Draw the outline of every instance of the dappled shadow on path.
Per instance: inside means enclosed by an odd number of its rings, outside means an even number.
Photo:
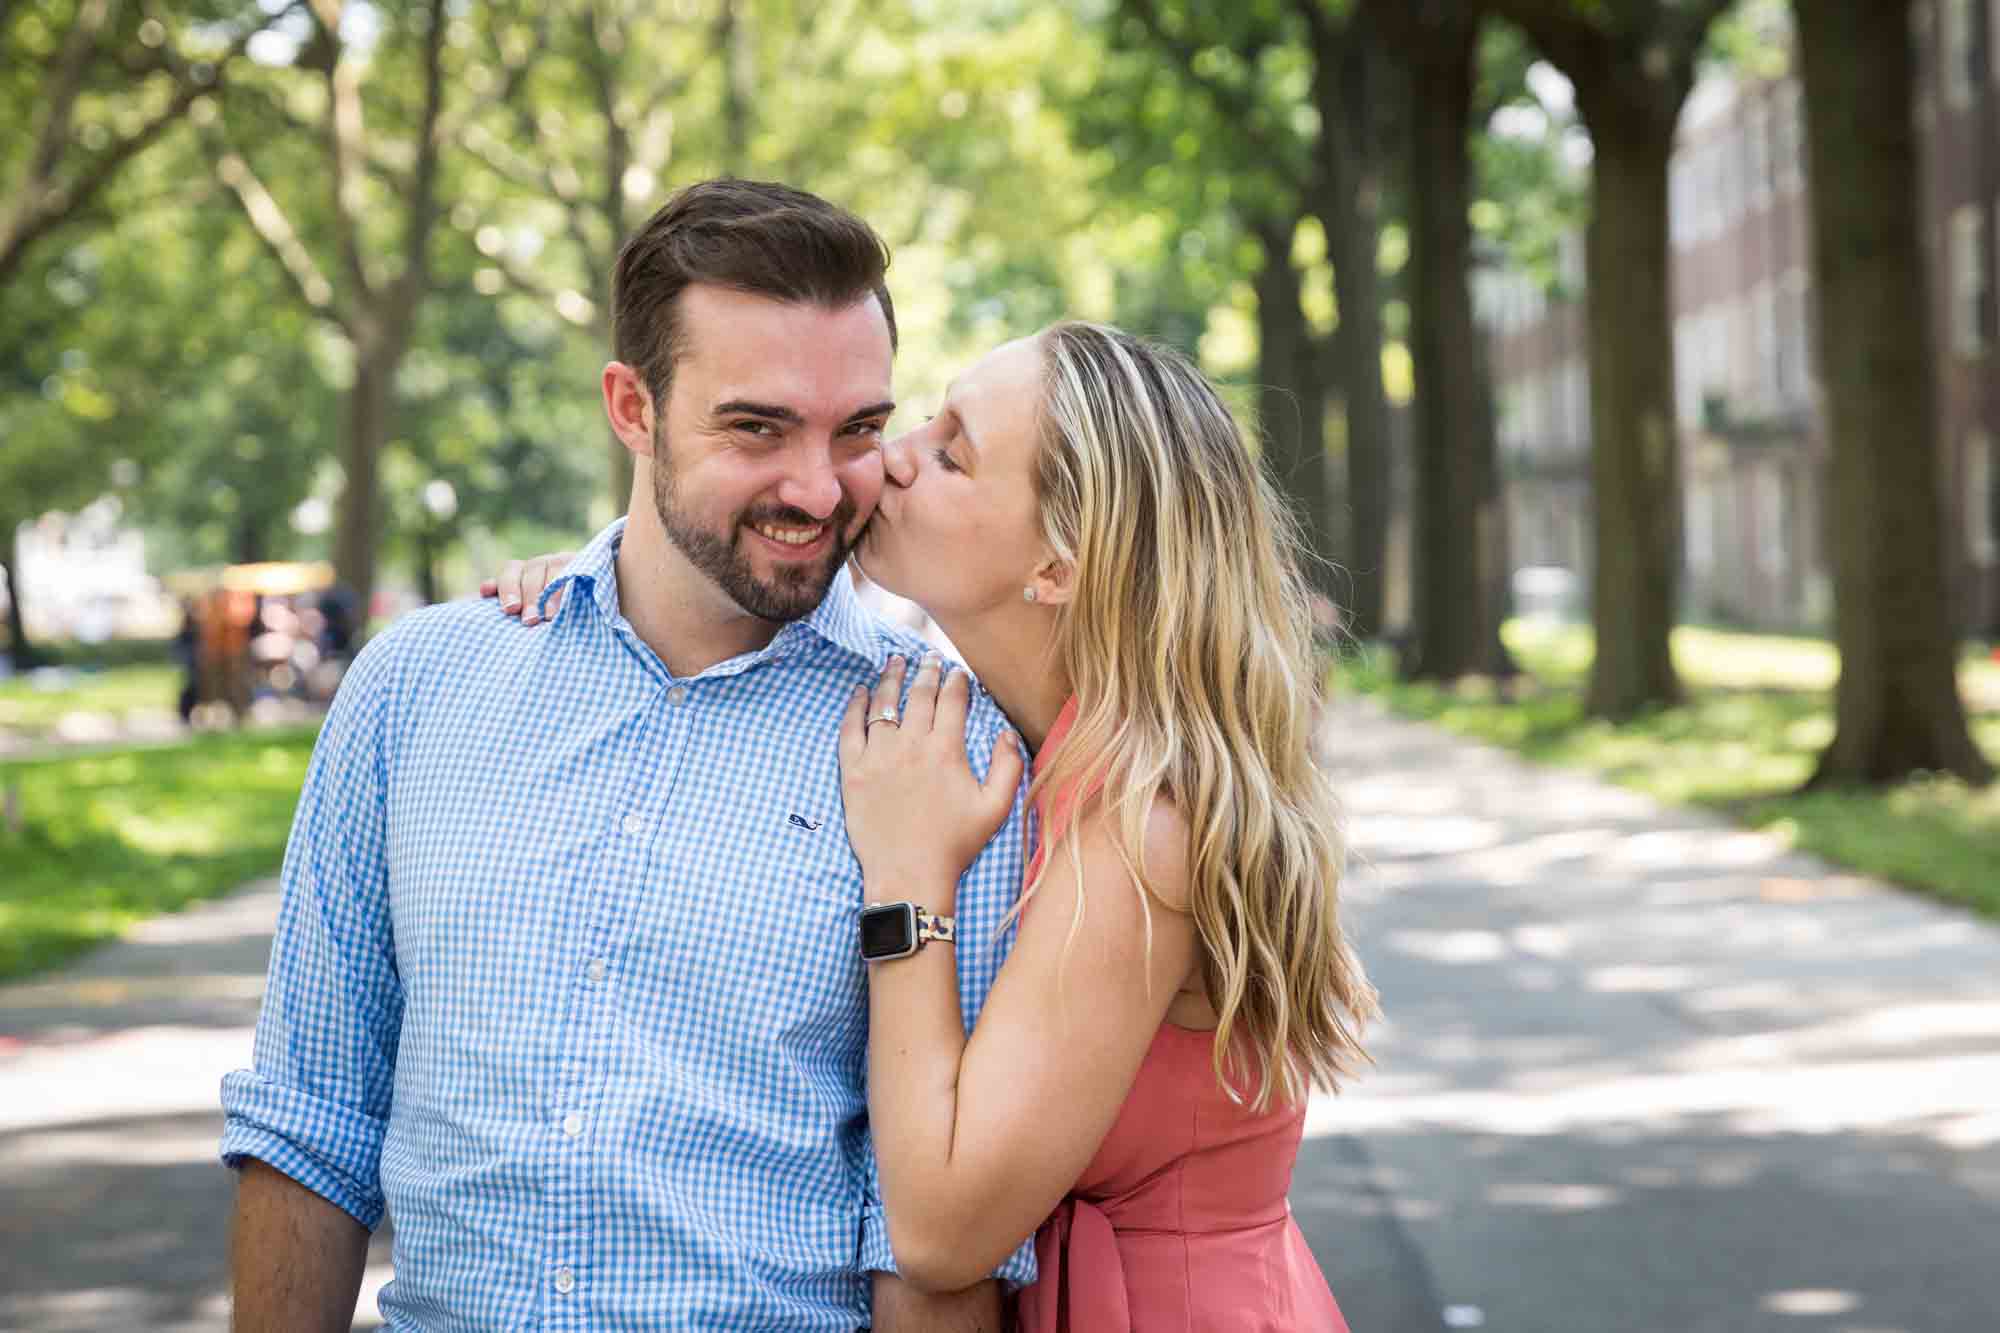
[[[1991,1333],[2000,1284],[1994,1269],[1994,1221],[2000,1213],[2000,1160],[1953,1160],[1921,1133],[1747,1134],[1727,1118],[1696,1118],[1667,1133],[1628,1123],[1561,1135],[1472,1133],[1437,1125],[1308,1141],[1295,1177],[1291,1203],[1354,1328],[1374,1333],[1433,1333],[1448,1309],[1477,1311],[1484,1327],[1568,1333]],[[1397,1273],[1379,1264],[1386,1232],[1423,1257]]]
[[[274,882],[265,882],[229,897],[143,922],[121,939],[44,978],[0,986],[0,1051],[12,1046],[83,1040],[127,1030],[137,1025],[203,1028],[235,1028],[255,1025],[279,899]]]
[[[1698,811],[1662,809],[1646,798],[1387,719],[1350,714],[1347,753],[1336,755],[1357,858],[1344,892],[1358,945],[1383,993],[1389,1019],[1370,1035],[1379,1064],[1344,1095],[1315,1102],[1292,1201],[1356,1330],[1378,1333],[1474,1327],[1556,1333],[1668,1333],[1992,1333],[2000,1316],[2000,931],[1968,913],[1884,888]]]
[[[0,1328],[35,1330],[39,1333],[223,1333],[228,1327],[225,1238],[235,1179],[215,1156],[222,1126],[219,1111],[84,1121],[0,1134]],[[389,1240],[384,1226],[371,1245],[371,1268],[386,1271]],[[375,1327],[373,1291],[365,1294],[357,1327]]]

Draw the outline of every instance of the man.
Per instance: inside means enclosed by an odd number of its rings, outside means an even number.
[[[895,330],[881,242],[864,223],[815,197],[778,186],[723,179],[684,190],[625,245],[615,274],[615,356],[601,378],[607,416],[638,464],[628,517],[599,535],[542,597],[567,589],[545,629],[526,629],[485,601],[407,615],[359,656],[327,718],[296,814],[254,1068],[226,1078],[224,1160],[242,1167],[232,1248],[238,1330],[346,1329],[371,1229],[386,1207],[395,1221],[395,1277],[380,1299],[392,1329],[855,1329],[871,1316],[877,1329],[997,1327],[998,1284],[935,1300],[878,1273],[893,1269],[864,1128],[865,981],[856,941],[862,875],[843,834],[836,739],[850,691],[922,642],[865,617],[840,571],[881,490]],[[1020,797],[1012,818],[962,884],[957,923],[966,1020],[971,1024],[999,963],[998,927],[1019,885]],[[1004,721],[982,700],[969,727],[971,760],[982,775]],[[1025,1245],[1001,1276],[1028,1281],[1034,1261]]]

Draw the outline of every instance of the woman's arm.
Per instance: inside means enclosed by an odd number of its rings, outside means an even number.
[[[1088,811],[1059,845],[971,1038],[964,1037],[952,945],[931,944],[912,957],[871,966],[869,1110],[892,1246],[903,1274],[919,1285],[951,1290],[982,1278],[1042,1222],[1077,1180],[1114,1122],[1175,994],[1195,962],[1196,938],[1189,915],[1153,905],[1149,951],[1146,912],[1104,815]],[[939,689],[936,666],[920,669],[900,726],[879,724],[864,734],[862,704],[851,708],[842,744],[849,833],[863,864],[868,901],[910,900],[941,914],[953,910],[957,876],[1005,814],[992,814],[996,784],[1009,793],[1020,770],[996,759],[984,792],[969,773],[962,745],[968,690],[961,672]],[[1171,903],[1185,895],[1185,829],[1175,811],[1162,802],[1149,814],[1145,851],[1149,881]],[[882,691],[892,702],[901,683],[892,667]]]

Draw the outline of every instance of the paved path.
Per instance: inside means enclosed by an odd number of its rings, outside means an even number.
[[[1350,877],[1351,918],[1391,1016],[1374,1043],[1380,1066],[1345,1096],[1316,1103],[1292,1201],[1357,1333],[1473,1328],[1525,1333],[1993,1333],[2000,1328],[2000,928],[1786,852],[1772,840],[1564,772],[1539,768],[1355,706],[1344,710],[1327,740],[1339,763],[1361,864]]]
[[[1329,727],[1362,861],[1347,886],[1351,917],[1393,1017],[1375,1036],[1379,1066],[1347,1095],[1315,1104],[1293,1201],[1357,1333],[1426,1333],[1459,1327],[1537,1333],[1986,1333],[2000,1329],[2000,929],[1786,854],[1769,840],[1347,705]],[[268,884],[149,927],[50,980],[0,989],[0,1330],[221,1332],[226,1326],[221,1259],[230,1180],[214,1162],[217,1079],[246,1060],[276,897]],[[387,1278],[386,1250],[378,1237],[370,1283]]]
[[[216,1103],[221,1074],[247,1064],[277,903],[275,882],[264,882],[222,901],[156,920],[51,979],[0,987],[0,1330],[42,1333],[223,1333],[228,1328],[224,1258],[232,1179],[215,1157],[222,1122]],[[388,1278],[387,1229],[377,1236],[358,1328],[378,1327],[372,1291]]]

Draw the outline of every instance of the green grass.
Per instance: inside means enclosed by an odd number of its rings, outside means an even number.
[[[36,686],[27,675],[0,680],[0,729],[31,735],[46,734],[62,716],[74,712],[91,712],[121,715],[133,712],[173,712],[184,676],[179,668],[169,665],[137,665],[76,673],[55,690]]]
[[[315,727],[205,735],[171,745],[0,763],[0,792],[17,792],[22,826],[17,832],[0,823],[0,980],[52,966],[148,917],[212,897],[278,868],[316,731]]]
[[[136,665],[170,665],[175,661],[176,640],[170,638],[116,638],[94,642],[85,642],[71,639],[35,641],[31,646],[33,655],[43,664],[91,669]],[[12,647],[3,627],[0,627],[0,653],[11,653]]]
[[[1392,680],[1381,656],[1352,658],[1337,669],[1341,686],[1379,697],[1398,713],[1435,722],[1461,734],[1516,750],[1534,760],[1584,769],[1668,801],[1715,808],[1835,862],[2000,916],[2000,782],[1979,791],[1953,779],[1923,779],[1886,791],[1798,792],[1834,731],[1829,692],[1838,664],[1831,646],[1819,641],[1686,628],[1675,631],[1674,656],[1690,695],[1688,703],[1617,727],[1583,717],[1579,690],[1592,651],[1588,631],[1509,625],[1507,640],[1528,675],[1507,700],[1488,683],[1472,682],[1454,690]],[[2000,664],[1968,658],[1960,675],[1964,692],[1982,708],[1972,718],[1975,737],[2000,766]]]

